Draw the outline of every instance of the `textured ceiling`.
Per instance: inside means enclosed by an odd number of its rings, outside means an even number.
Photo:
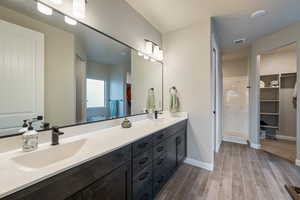
[[[290,24],[295,23],[300,20],[300,0],[205,0],[162,0],[125,0],[141,14],[162,33],[173,31],[194,23],[210,16],[215,17],[216,21],[217,29],[220,39],[221,47],[227,50],[231,50],[243,47],[244,46],[234,46],[232,41],[239,38],[246,38],[247,40],[246,45],[248,45],[253,41],[262,36],[276,31]],[[268,15],[257,19],[251,19],[250,16],[253,12],[264,8],[268,13]]]

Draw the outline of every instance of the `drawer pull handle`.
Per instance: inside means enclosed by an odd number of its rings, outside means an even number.
[[[156,152],[161,152],[165,149],[164,148],[163,146],[159,146],[156,150],[158,151]]]
[[[149,159],[149,157],[145,157],[139,161],[139,164],[142,165],[146,163],[147,163],[147,162]]]
[[[160,165],[164,162],[165,158],[162,158],[158,160],[157,165]]]
[[[148,142],[144,142],[140,144],[138,144],[138,148],[142,149],[146,147],[148,144]]]
[[[148,177],[149,173],[150,172],[146,172],[144,173],[140,176],[139,177],[139,181],[143,181],[144,180]]]

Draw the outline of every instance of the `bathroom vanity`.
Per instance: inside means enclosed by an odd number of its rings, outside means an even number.
[[[8,181],[5,187],[0,188],[0,200],[64,200],[96,200],[101,199],[118,200],[127,199],[142,200],[153,199],[180,165],[186,156],[186,136],[187,116],[184,117],[168,117],[155,120],[146,119],[133,123],[133,127],[129,129],[124,129],[119,126],[97,132],[90,133],[63,140],[59,146],[52,147],[45,144],[39,150],[30,153],[18,152],[14,152],[10,153],[1,159],[1,165],[3,168],[1,175],[1,181]],[[14,172],[6,175],[5,176],[4,169],[7,173]]]

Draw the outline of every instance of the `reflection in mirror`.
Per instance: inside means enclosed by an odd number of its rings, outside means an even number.
[[[44,129],[43,125],[46,121],[52,125],[63,126],[109,119],[144,113],[147,108],[148,90],[154,88],[154,99],[155,109],[162,109],[162,64],[158,62],[152,62],[139,56],[135,50],[92,29],[80,23],[75,23],[69,19],[65,21],[65,16],[53,10],[53,15],[45,15],[39,12],[35,1],[1,0],[0,5],[0,49],[1,53],[0,58],[0,96],[1,100],[0,107],[0,136],[15,134],[22,125],[24,119],[30,119],[41,115],[44,119],[35,124],[36,129]]]

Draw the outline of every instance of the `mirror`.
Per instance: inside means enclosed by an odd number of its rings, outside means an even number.
[[[21,128],[24,119],[31,119],[41,115],[44,119],[34,123],[35,129],[42,130],[54,126],[66,126],[116,118],[144,113],[147,108],[148,95],[154,95],[153,101],[156,109],[162,109],[163,105],[162,94],[162,79],[163,67],[161,62],[152,62],[138,55],[137,51],[101,33],[86,25],[67,19],[60,13],[54,10],[51,16],[37,11],[37,1],[1,0],[0,5],[0,90],[0,136],[14,135]]]

